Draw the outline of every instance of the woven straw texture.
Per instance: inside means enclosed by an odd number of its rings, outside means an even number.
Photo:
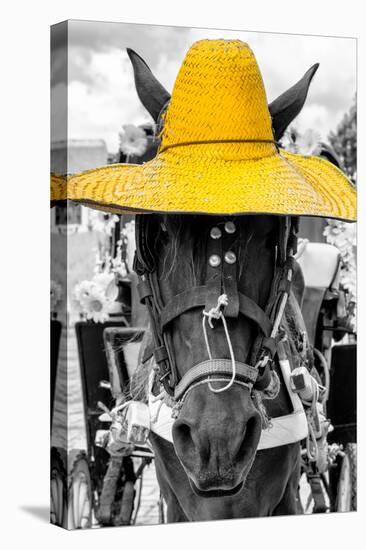
[[[131,211],[140,212],[177,212],[219,214],[268,213],[333,217],[352,221],[356,219],[356,191],[344,174],[327,161],[316,157],[307,157],[277,150],[273,136],[263,81],[254,56],[248,45],[240,41],[204,40],[194,44],[188,52],[177,77],[165,120],[160,150],[153,160],[143,165],[110,165],[67,178],[67,182],[55,181],[52,190],[52,200],[69,198],[103,210],[115,212]]]

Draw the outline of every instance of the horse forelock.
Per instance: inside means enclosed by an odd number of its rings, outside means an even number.
[[[154,237],[153,244],[153,253],[157,260],[158,266],[159,278],[162,283],[169,281],[174,284],[183,279],[186,287],[205,284],[207,260],[207,253],[206,249],[210,228],[217,224],[223,229],[225,218],[220,222],[214,221],[211,217],[202,215],[167,215],[161,217],[161,221]],[[251,247],[252,241],[257,233],[254,222],[255,216],[243,216],[236,219],[236,224],[238,225],[235,239],[231,246],[237,250],[238,276],[238,282],[245,277],[250,279],[252,272],[252,263],[261,251],[261,247],[265,248],[265,238],[262,243],[257,240],[255,248]],[[272,248],[274,250],[275,243],[273,239]]]

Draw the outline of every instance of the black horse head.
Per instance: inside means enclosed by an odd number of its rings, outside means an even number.
[[[234,297],[233,303],[240,304],[239,294],[263,311],[268,301],[274,276],[280,231],[279,217],[254,215],[232,217],[196,215],[156,215],[149,217],[149,242],[145,244],[154,261],[160,296],[158,301],[168,305],[177,295],[182,299],[192,288],[207,291],[208,285],[216,285],[217,277],[212,275],[217,257],[213,247],[220,241],[224,250],[236,251],[219,264],[227,280],[227,286]],[[220,394],[204,384],[193,385],[183,403],[172,430],[175,450],[195,491],[204,496],[223,494],[227,495],[240,490],[253,463],[262,429],[260,415],[247,385],[234,385]],[[184,308],[181,313],[172,317],[169,327],[170,348],[175,361],[177,379],[181,379],[196,365],[202,365],[211,355],[227,361],[234,356],[237,363],[243,365],[250,363],[258,331],[258,322],[235,311],[228,314],[227,326],[230,336],[230,342],[224,324],[216,324],[213,331],[202,326],[202,308]],[[132,50],[127,51],[133,65],[137,92],[142,103],[159,126],[162,113],[170,102],[170,95],[157,80],[143,59]],[[303,107],[311,80],[319,65],[314,65],[301,80],[269,105],[275,140],[280,140],[285,130]]]

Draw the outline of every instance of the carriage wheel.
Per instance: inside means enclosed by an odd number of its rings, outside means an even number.
[[[162,524],[166,523],[166,505],[163,499],[163,497],[161,491],[159,495],[158,506],[158,520],[160,524]]]
[[[52,449],[51,454],[51,475],[50,488],[51,492],[50,499],[50,523],[60,526],[63,526],[66,515],[66,473],[62,459],[56,449]]]
[[[75,461],[70,475],[69,492],[68,521],[68,529],[90,528],[92,524],[92,485],[88,461],[85,455],[79,455]]]
[[[345,455],[342,461],[337,490],[337,501],[336,508],[337,512],[355,511],[357,507],[357,445],[354,443],[347,443],[345,450]]]

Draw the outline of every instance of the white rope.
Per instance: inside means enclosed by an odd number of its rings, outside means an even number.
[[[132,400],[128,400],[110,410],[101,402],[99,400],[97,404],[99,408],[100,408],[112,418],[115,415],[126,407],[131,403],[132,403]]]
[[[111,415],[116,413],[122,410],[131,403],[132,403],[132,400],[128,400],[120,405],[113,408],[110,412]]]
[[[312,398],[311,403],[307,402],[304,400],[302,401],[310,407],[306,413],[308,424],[308,429],[309,433],[306,439],[306,450],[309,461],[316,462],[318,459],[318,448],[316,436],[313,425],[313,418],[317,413],[316,409],[319,396],[319,389],[318,385],[314,379],[311,379],[313,390],[313,394]]]
[[[220,393],[229,389],[234,383],[236,375],[236,366],[234,353],[225,317],[221,309],[222,306],[228,306],[228,298],[226,294],[223,294],[219,296],[216,307],[211,308],[209,312],[203,310],[202,326],[208,355],[210,360],[212,360],[212,355],[208,338],[206,323],[206,319],[208,319],[208,323],[211,329],[214,329],[213,319],[222,320],[229,349],[232,366],[232,377],[227,385],[218,389],[213,388],[208,378],[208,384],[211,391],[215,393]]]
[[[306,450],[308,458],[311,462],[316,462],[318,459],[318,451],[317,442],[314,431],[314,430],[310,420],[308,423],[309,433],[306,439]]]

